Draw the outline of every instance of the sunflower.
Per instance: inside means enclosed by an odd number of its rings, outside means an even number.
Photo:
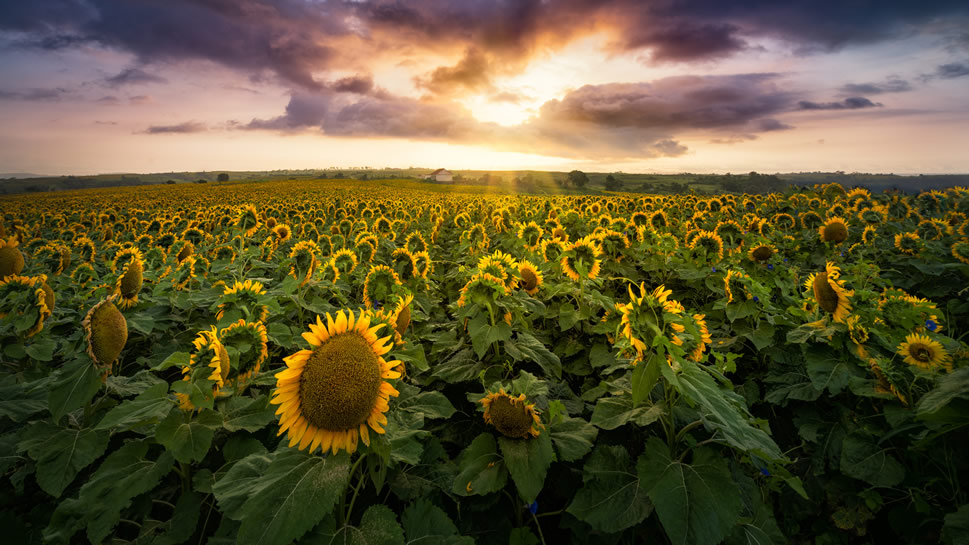
[[[535,295],[543,283],[543,275],[534,264],[526,260],[521,260],[518,265],[520,279],[519,284],[529,295]]]
[[[398,379],[402,374],[394,369],[403,364],[399,360],[387,361],[382,357],[392,348],[391,337],[377,338],[381,325],[370,327],[371,317],[367,310],[355,317],[353,311],[345,312],[340,310],[334,320],[328,313],[326,326],[319,317],[302,336],[312,346],[312,350],[301,350],[285,358],[287,369],[275,374],[277,385],[270,402],[280,406],[276,412],[280,417],[279,435],[288,431],[289,445],[314,452],[317,447],[335,454],[342,449],[352,453],[357,449],[358,439],[369,446],[371,429],[378,434],[386,433],[381,425],[387,423],[386,412],[389,408],[389,398],[400,394],[386,379]]]
[[[289,240],[291,237],[292,232],[289,226],[281,223],[276,225],[272,228],[272,232],[275,237],[277,244],[281,244]]]
[[[540,247],[544,230],[535,221],[531,221],[526,224],[520,224],[517,234],[518,238],[523,241],[525,248],[531,251],[535,251]]]
[[[651,292],[647,292],[643,282],[638,287],[639,297],[633,291],[633,285],[628,286],[630,302],[624,305],[617,305],[616,309],[622,313],[620,335],[625,338],[636,352],[636,357],[631,364],[635,365],[643,359],[643,355],[652,344],[653,339],[658,335],[665,334],[665,326],[667,322],[664,313],[677,315],[683,312],[682,306],[676,301],[668,298],[673,291],[666,289],[664,285],[660,285]]]
[[[951,247],[951,253],[953,257],[964,263],[969,264],[969,241],[964,240],[954,243]]]
[[[458,308],[466,305],[470,298],[470,302],[483,306],[488,306],[492,304],[502,296],[509,294],[509,289],[503,279],[499,278],[487,273],[478,273],[473,275],[469,281],[463,286],[459,292],[459,299],[457,303]]]
[[[564,274],[574,281],[579,281],[581,277],[595,279],[599,274],[602,261],[599,257],[602,253],[597,240],[591,236],[587,236],[566,246],[560,260],[561,267]]]
[[[400,279],[397,273],[392,269],[385,265],[376,265],[371,267],[364,281],[363,298],[363,302],[366,309],[371,309],[378,305],[386,304],[396,287],[401,285]]]
[[[219,341],[224,346],[231,346],[238,352],[237,365],[231,367],[226,380],[237,387],[242,387],[256,374],[260,371],[262,365],[268,357],[268,341],[266,327],[262,322],[248,322],[240,318],[238,321],[219,331]]]
[[[904,357],[905,362],[925,370],[932,370],[942,365],[949,371],[953,370],[949,355],[941,344],[926,335],[913,333],[906,336],[905,341],[898,346],[897,353]]]
[[[113,303],[114,297],[110,297],[102,300],[89,310],[82,322],[87,347],[86,352],[92,359],[94,365],[102,371],[102,379],[106,378],[125,345],[128,337],[127,323],[123,315]]]
[[[707,257],[716,256],[716,260],[719,261],[723,259],[723,250],[724,246],[721,237],[713,231],[698,230],[696,234],[692,236],[689,246],[690,250],[697,250],[700,248],[704,249]]]
[[[737,299],[738,303],[742,294],[745,300],[752,298],[743,280],[751,279],[748,275],[740,271],[733,270],[729,270],[724,278],[724,288],[728,303],[732,303]]]
[[[830,217],[823,226],[819,227],[820,241],[825,242],[841,243],[848,238],[848,229],[845,219],[840,217]]]
[[[764,243],[752,246],[748,254],[749,259],[756,262],[764,262],[770,259],[777,251],[775,247],[769,243],[763,244]]]
[[[421,251],[413,254],[414,261],[417,275],[424,279],[427,279],[429,275],[433,270],[433,263],[430,258],[429,254],[425,251]]]
[[[894,240],[894,245],[896,249],[905,254],[910,255],[915,255],[921,250],[921,240],[918,234],[913,232],[907,232],[905,233],[900,233],[895,235]]]
[[[84,262],[77,266],[72,272],[70,276],[72,280],[78,287],[83,289],[89,282],[97,276],[93,267],[89,262]]]
[[[321,280],[327,281],[333,283],[337,282],[340,278],[340,272],[333,257],[331,257],[319,267],[318,273]]]
[[[844,321],[848,328],[849,336],[850,340],[854,343],[856,354],[863,360],[867,359],[868,354],[863,345],[869,340],[869,332],[868,328],[860,324],[861,317],[857,315],[851,315]]]
[[[406,280],[419,276],[417,272],[417,267],[413,255],[405,248],[398,248],[392,252],[391,257],[393,267],[400,277]]]
[[[484,421],[495,428],[506,437],[517,439],[525,439],[538,437],[544,427],[541,422],[538,411],[533,403],[529,403],[524,393],[515,398],[502,388],[497,393],[491,392],[478,401],[484,408]]]
[[[393,327],[396,333],[394,343],[403,345],[402,336],[409,326],[411,322],[411,307],[413,300],[413,295],[409,293],[400,298],[395,306],[392,314],[393,322]]]
[[[221,320],[227,311],[237,311],[244,316],[248,316],[256,321],[266,322],[269,314],[268,306],[261,303],[262,297],[267,293],[261,282],[248,279],[243,282],[236,281],[232,286],[224,289],[220,304],[216,316],[216,320]]]
[[[665,212],[661,210],[658,210],[651,214],[649,218],[649,226],[654,229],[659,230],[665,228],[669,226],[669,220]]]
[[[484,226],[479,223],[475,223],[468,229],[462,232],[459,239],[462,242],[467,243],[470,251],[473,254],[479,251],[485,251],[488,247],[490,243],[490,239]]]
[[[217,397],[230,373],[230,358],[224,346],[220,341],[217,329],[213,326],[210,330],[201,330],[193,341],[194,350],[190,356],[189,363],[182,368],[183,381],[191,381],[201,379],[213,381],[212,392],[212,398]],[[176,397],[179,402],[179,407],[184,410],[193,410],[197,408],[188,395],[176,392]]]
[[[292,260],[289,272],[290,276],[300,281],[300,286],[307,284],[312,277],[318,264],[319,249],[315,242],[308,240],[303,240],[294,245],[288,257]]]
[[[25,264],[25,260],[23,254],[18,248],[19,242],[15,236],[5,240],[0,237],[0,279],[14,275],[19,275],[23,269]]]
[[[188,258],[193,255],[195,247],[190,241],[184,240],[180,242],[182,244],[177,244],[178,250],[176,254],[176,258],[177,262],[181,263]]]
[[[143,284],[144,263],[142,259],[139,251],[135,249],[136,254],[122,266],[123,268],[115,284],[115,293],[118,298],[118,305],[123,309],[127,309],[138,303],[138,296]]]
[[[339,271],[341,276],[348,275],[355,270],[359,262],[357,254],[352,250],[345,248],[335,251],[332,257],[333,257],[334,263]]]
[[[805,282],[805,288],[813,290],[814,297],[821,309],[832,314],[835,322],[843,322],[852,309],[849,298],[855,292],[846,290],[843,285],[843,281],[839,280],[841,270],[831,262],[827,262],[825,271],[811,274]]]
[[[35,277],[30,277],[11,275],[0,280],[0,300],[9,303],[14,297],[18,301],[12,305],[16,310],[10,313],[0,312],[0,319],[6,318],[10,314],[17,319],[17,323],[21,322],[20,317],[30,313],[37,313],[33,323],[28,322],[21,327],[29,327],[24,334],[28,338],[42,331],[44,322],[52,313],[55,302],[55,294],[46,281],[48,276],[42,274]]]
[[[404,247],[413,254],[420,252],[425,252],[428,250],[428,246],[422,234],[418,231],[414,231],[408,235],[405,241]]]

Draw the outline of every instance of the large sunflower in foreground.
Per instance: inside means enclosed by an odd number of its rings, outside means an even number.
[[[907,336],[905,340],[897,349],[897,353],[903,356],[906,363],[927,370],[931,370],[943,365],[948,371],[953,370],[949,355],[944,348],[938,341],[933,340],[928,336],[914,333]]]
[[[821,309],[832,314],[835,322],[844,322],[852,309],[849,298],[855,292],[846,290],[843,285],[843,281],[839,281],[840,269],[831,262],[827,262],[825,271],[811,274],[805,282],[805,288],[813,290],[814,297]]]
[[[336,453],[342,449],[352,453],[356,451],[358,439],[369,446],[370,442],[369,429],[381,434],[385,431],[381,425],[388,423],[384,413],[389,409],[389,398],[400,394],[386,379],[398,379],[402,374],[394,369],[403,364],[397,360],[387,362],[382,356],[388,353],[392,345],[390,336],[378,338],[377,333],[381,326],[371,327],[371,315],[363,310],[356,318],[353,312],[339,311],[335,320],[328,313],[326,326],[319,317],[302,336],[314,349],[299,351],[284,359],[288,368],[276,374],[277,384],[271,404],[281,405],[275,414],[281,415],[279,433],[288,432],[289,445],[314,452],[317,447]]]

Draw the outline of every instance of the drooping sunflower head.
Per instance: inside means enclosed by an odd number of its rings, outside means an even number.
[[[520,278],[519,285],[523,289],[530,295],[535,295],[543,283],[543,276],[540,270],[533,264],[526,260],[519,261],[519,274]]]
[[[823,226],[819,227],[820,241],[825,242],[840,243],[847,239],[848,235],[848,229],[846,221],[840,217],[830,217]]]
[[[768,243],[760,243],[762,244],[752,245],[750,251],[747,253],[750,260],[758,262],[767,262],[776,252],[776,248],[772,245]]]
[[[484,307],[492,306],[496,302],[503,296],[508,294],[509,290],[504,280],[487,273],[478,273],[473,275],[469,281],[462,287],[459,293],[458,307],[462,307],[469,303],[472,303]]]
[[[422,234],[418,231],[413,231],[406,237],[404,247],[412,253],[422,252],[428,250],[428,246]]]
[[[729,270],[724,278],[724,288],[728,303],[737,302],[741,302],[751,298],[751,295],[746,284],[750,279],[749,275],[741,271],[733,270]]]
[[[526,248],[530,250],[535,250],[539,248],[544,230],[535,221],[531,221],[526,224],[520,224],[517,235],[520,240],[522,240]]]
[[[844,322],[852,308],[849,297],[855,292],[846,290],[843,285],[843,281],[839,280],[840,274],[840,269],[832,263],[828,261],[825,271],[811,274],[805,282],[805,287],[813,291],[814,298],[820,308],[826,312],[833,314],[833,319],[837,322]]]
[[[701,362],[707,349],[713,342],[705,319],[705,315],[680,313],[675,321],[671,321],[670,325],[673,332],[672,342],[684,350],[688,359],[697,362]]]
[[[426,280],[433,271],[433,263],[427,251],[423,251],[413,254],[413,257],[417,275]]]
[[[328,313],[326,326],[319,317],[302,336],[313,348],[299,351],[283,359],[288,368],[276,374],[277,382],[271,403],[279,405],[280,425],[279,435],[288,431],[289,445],[314,452],[318,446],[335,454],[338,450],[357,451],[358,440],[369,446],[371,430],[382,435],[390,398],[400,394],[387,380],[400,378],[400,361],[386,361],[383,356],[392,348],[391,337],[377,338],[382,325],[371,327],[371,314],[365,310],[358,316],[341,310],[334,319]]]
[[[595,236],[598,240],[603,253],[616,262],[622,261],[626,250],[630,248],[631,243],[628,237],[625,233],[609,229],[603,229],[598,231]]]
[[[602,252],[597,240],[591,236],[587,236],[568,245],[561,256],[560,263],[563,273],[575,282],[582,278],[595,279],[599,274],[602,262],[599,258]]]
[[[177,247],[177,252],[175,255],[176,261],[180,263],[193,255],[195,248],[193,244],[190,241],[184,240],[173,245],[173,249]]]
[[[675,316],[683,313],[683,307],[676,301],[668,297],[673,291],[666,289],[664,285],[660,285],[649,293],[642,282],[639,286],[629,285],[628,290],[630,300],[628,304],[616,306],[617,310],[622,314],[619,336],[625,339],[635,352],[634,365],[643,359],[645,354],[657,336],[670,334],[674,328],[669,326]]]
[[[932,339],[927,335],[921,335],[917,333],[913,333],[906,336],[905,341],[898,346],[897,353],[903,357],[906,363],[929,371],[942,367],[949,371],[952,370],[951,357],[940,343]]]
[[[649,220],[649,225],[654,229],[659,230],[663,230],[669,226],[669,220],[665,212],[661,210],[657,210],[650,215]]]
[[[0,319],[12,321],[16,332],[28,338],[42,331],[44,322],[52,313],[55,301],[55,294],[46,281],[47,276],[42,274],[34,277],[11,275],[0,279]]]
[[[498,392],[489,393],[479,401],[484,408],[484,421],[495,428],[506,437],[516,439],[527,439],[540,436],[541,431],[544,427],[534,403],[529,403],[524,393],[516,397],[508,394],[502,387]]]
[[[895,234],[894,241],[895,248],[902,253],[909,255],[914,255],[918,254],[922,247],[922,242],[918,234],[914,232],[908,232],[904,233]]]
[[[269,310],[265,300],[266,290],[260,282],[247,279],[243,282],[236,281],[231,287],[226,287],[221,298],[216,317],[217,320],[222,320],[227,313],[232,314],[231,319],[247,318],[251,321],[258,321],[265,322],[268,317]]]
[[[11,237],[5,240],[0,237],[0,280],[8,276],[19,275],[22,271],[25,265],[25,260],[23,255],[18,247],[19,243],[16,237]]]
[[[852,342],[860,346],[869,340],[869,329],[861,324],[861,317],[855,314],[848,317],[845,322],[848,328],[850,338]]]
[[[392,252],[391,257],[393,267],[400,277],[406,280],[419,276],[417,272],[417,267],[413,255],[405,248],[398,248]]]
[[[490,243],[490,239],[484,226],[478,222],[472,225],[460,235],[460,241],[467,244],[469,250],[473,253],[487,249]]]
[[[294,245],[288,256],[291,261],[289,276],[299,280],[301,286],[305,285],[312,277],[318,265],[320,252],[316,243],[310,240],[303,240]]]
[[[544,260],[549,263],[558,263],[560,260],[563,252],[565,251],[566,243],[559,239],[554,239],[550,240],[543,240],[540,245],[540,252]]]
[[[123,309],[129,308],[138,303],[138,296],[143,284],[144,263],[139,253],[130,260],[125,263],[115,284],[115,292],[118,297],[118,305]]]
[[[376,265],[371,268],[364,281],[363,300],[366,309],[373,309],[377,305],[384,306],[390,301],[390,297],[401,284],[400,278],[394,270],[385,265]]]
[[[213,326],[210,330],[199,331],[193,342],[193,351],[190,356],[189,363],[182,368],[183,381],[207,380],[212,382],[211,395],[213,399],[218,396],[221,389],[225,384],[229,376],[231,366],[229,354],[220,340],[217,329]],[[193,410],[197,408],[188,395],[181,393],[175,393],[181,409],[186,410]]]
[[[694,257],[700,259],[704,259],[708,262],[720,262],[723,258],[723,242],[720,236],[712,231],[699,230],[693,236],[688,247],[694,252]]]
[[[125,345],[128,337],[127,321],[115,305],[112,297],[102,300],[89,310],[82,322],[82,327],[85,333],[87,348],[87,353],[92,359],[95,366],[102,370],[104,377],[109,373],[112,365],[116,361]]]
[[[802,227],[806,229],[815,229],[821,226],[824,222],[818,213],[812,211],[808,211],[800,214],[800,219]]]
[[[260,371],[262,365],[268,357],[268,341],[266,329],[262,322],[248,322],[241,318],[238,321],[221,330],[219,334],[219,341],[228,351],[230,347],[236,355],[236,365],[231,365],[226,380],[238,387],[242,387],[256,374]]]
[[[359,262],[357,254],[352,249],[344,248],[337,251],[333,254],[334,263],[339,271],[341,276],[345,276],[351,274],[356,268]]]
[[[952,256],[964,263],[969,264],[969,240],[961,240],[952,244],[951,251]]]
[[[257,232],[261,224],[257,210],[252,204],[245,204],[240,209],[237,214],[235,222],[235,227],[243,232],[246,237],[250,237]]]

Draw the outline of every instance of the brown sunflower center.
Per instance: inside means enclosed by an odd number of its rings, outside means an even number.
[[[822,272],[817,274],[813,284],[813,289],[815,297],[820,307],[829,313],[833,313],[837,310],[840,299],[838,294],[831,286],[826,272]]]
[[[128,334],[126,321],[121,313],[113,303],[107,302],[98,307],[93,313],[90,320],[91,336],[90,340],[91,348],[96,360],[96,364],[100,366],[109,366],[117,359],[126,343]]]
[[[538,283],[538,279],[534,271],[526,268],[521,271],[522,284],[525,290],[529,291],[535,289]]]
[[[121,281],[121,293],[123,297],[130,298],[136,295],[141,290],[143,279],[143,268],[139,260],[134,260],[129,265]]]
[[[932,361],[934,354],[930,348],[921,344],[917,344],[910,347],[909,352],[912,358],[918,361],[927,363]]]
[[[753,257],[759,261],[763,261],[769,259],[772,255],[772,251],[770,247],[766,246],[758,246],[753,252]]]
[[[303,414],[309,422],[322,429],[330,431],[340,431],[354,428],[365,422],[372,410],[379,392],[381,382],[379,361],[366,339],[357,333],[349,332],[332,337],[313,351],[306,364],[300,380],[300,396]]]
[[[825,224],[823,236],[824,240],[838,243],[844,241],[847,237],[847,228],[842,222],[833,222],[826,225]]]
[[[488,409],[492,423],[497,430],[508,438],[525,438],[529,436],[533,421],[531,414],[523,402],[513,402],[506,394],[495,398]]]

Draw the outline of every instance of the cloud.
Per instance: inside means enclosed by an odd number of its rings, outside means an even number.
[[[112,95],[108,95],[100,98],[96,100],[96,103],[103,106],[114,106],[120,104],[121,100],[117,97]]]
[[[429,74],[415,78],[415,82],[418,86],[439,94],[451,94],[458,90],[467,90],[474,91],[491,89],[490,63],[485,54],[476,48],[468,48],[461,59],[453,66],[438,67]]]
[[[797,109],[802,110],[851,110],[878,107],[882,107],[882,103],[873,103],[870,99],[863,97],[850,97],[838,102],[828,102],[822,103],[810,101],[799,101]]]
[[[62,88],[32,88],[32,89],[16,91],[0,89],[0,100],[16,100],[33,102],[50,101],[58,101],[70,94],[69,90]]]
[[[146,134],[185,134],[203,132],[208,130],[206,125],[202,123],[193,121],[186,122],[174,125],[156,125],[148,127],[144,132]]]
[[[524,94],[513,91],[501,91],[491,94],[488,98],[489,102],[498,103],[521,104],[519,103],[532,100],[532,98]]]
[[[698,24],[688,21],[677,21],[673,25],[657,27],[647,26],[639,26],[627,29],[621,42],[621,49],[630,50],[645,48],[650,50],[650,60],[654,62],[676,62],[725,57],[748,48],[747,44],[739,35],[739,27],[731,24],[713,23],[702,23]]]
[[[881,83],[862,83],[858,84],[850,83],[844,85],[840,88],[841,92],[854,96],[861,95],[872,95],[877,94],[907,92],[913,90],[912,85],[907,81],[896,77],[892,77]]]
[[[938,66],[935,73],[936,76],[942,79],[953,79],[966,76],[969,76],[969,62],[962,63],[949,63]]]
[[[109,77],[104,80],[107,85],[115,88],[127,85],[131,85],[153,83],[167,83],[168,80],[162,77],[150,74],[138,68],[127,68],[115,76]]]
[[[154,101],[153,97],[149,95],[136,95],[128,98],[130,105],[143,105],[153,103]]]
[[[268,119],[254,119],[240,128],[251,130],[301,131],[318,130],[329,136],[409,138],[488,146],[496,149],[574,157],[634,157],[641,158],[682,155],[688,149],[679,142],[678,135],[696,131],[730,136],[788,129],[788,125],[770,116],[791,110],[793,100],[790,94],[777,88],[777,74],[743,74],[730,76],[678,76],[640,83],[619,83],[582,86],[559,99],[546,102],[531,119],[515,127],[505,127],[476,120],[465,107],[450,101],[427,101],[386,94],[350,95],[332,90],[293,93],[283,115]]]

